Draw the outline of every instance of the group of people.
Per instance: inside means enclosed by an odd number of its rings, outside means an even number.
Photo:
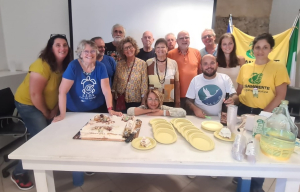
[[[79,44],[76,51],[78,59],[71,61],[72,53],[65,35],[56,34],[51,36],[46,46],[41,52],[39,57],[30,67],[28,73],[15,94],[15,103],[20,115],[23,119],[31,137],[36,134],[50,124],[64,119],[67,112],[94,112],[120,116],[124,113],[131,115],[143,115],[183,117],[187,114],[203,118],[208,115],[219,115],[222,103],[238,105],[238,115],[247,113],[258,114],[262,111],[271,112],[285,97],[287,86],[290,82],[287,71],[284,64],[274,62],[267,57],[274,46],[274,38],[266,32],[254,38],[252,49],[256,59],[254,63],[245,64],[245,58],[236,55],[236,45],[233,34],[226,33],[221,36],[218,44],[215,43],[216,36],[213,29],[205,29],[201,35],[204,48],[199,50],[190,47],[190,37],[188,31],[180,31],[176,37],[172,32],[154,42],[153,34],[149,31],[144,32],[141,39],[143,47],[139,49],[135,39],[126,35],[125,29],[121,24],[117,24],[112,27],[111,33],[114,40],[106,44],[101,37],[95,37],[90,40],[82,40]],[[33,185],[20,162],[12,173],[12,181],[21,189],[30,189]],[[262,190],[263,179],[257,179],[252,182],[251,191],[258,191]],[[125,109],[121,111],[114,110],[123,96],[125,104]],[[230,94],[230,98],[224,101],[226,93]]]

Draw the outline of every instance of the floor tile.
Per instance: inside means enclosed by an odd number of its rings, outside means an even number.
[[[94,175],[90,176],[85,176],[84,181],[84,183],[81,187],[84,191],[88,191],[95,188],[100,185],[109,180],[110,180],[108,176],[106,175],[108,174],[102,173],[95,173]]]
[[[162,192],[170,192],[170,191],[174,192],[178,192],[180,191],[190,183],[193,181],[186,176],[179,175],[162,175],[156,178],[149,182],[153,185],[153,186]]]
[[[264,191],[268,192],[272,185],[275,180],[274,178],[265,178],[265,180],[263,184],[263,190],[266,190]]]
[[[107,176],[111,179],[112,179],[119,176],[120,175],[122,174],[120,173],[106,173]]]
[[[100,185],[93,189],[89,191],[85,191],[84,189],[84,192],[123,192],[110,180],[106,180],[108,181],[104,182]]]
[[[146,184],[146,185],[137,190],[136,192],[162,192],[159,190],[154,186],[150,184]]]
[[[120,175],[112,179],[111,179],[114,184],[116,184],[119,189],[124,192],[131,192],[135,191],[143,186],[149,182],[146,177],[145,177],[141,174],[120,174]]]
[[[74,183],[73,182],[72,177],[72,172],[66,171],[55,171],[53,172],[55,185],[56,188],[61,188],[59,187],[64,186],[70,184]]]

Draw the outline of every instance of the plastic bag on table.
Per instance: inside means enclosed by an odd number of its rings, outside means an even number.
[[[256,155],[255,148],[255,141],[254,139],[250,139],[247,145],[246,149],[246,153],[245,153],[247,157],[247,161],[248,161],[253,164],[256,163],[256,158],[255,153]]]
[[[235,140],[233,144],[231,152],[232,154],[232,156],[235,160],[242,161],[244,158],[246,146],[246,139],[244,135],[243,134],[243,128],[242,131],[236,135]]]

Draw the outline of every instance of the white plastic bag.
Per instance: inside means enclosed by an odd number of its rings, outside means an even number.
[[[235,140],[233,144],[231,152],[234,159],[240,161],[242,161],[244,158],[246,146],[246,139],[244,135],[243,134],[243,128],[242,131],[236,135]]]

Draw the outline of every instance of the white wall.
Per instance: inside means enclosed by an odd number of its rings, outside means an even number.
[[[270,18],[269,32],[274,35],[282,32],[286,30],[291,27],[292,27],[294,21],[297,15],[300,8],[300,0],[273,0],[272,8]],[[300,31],[299,29],[298,44],[297,64],[297,68],[296,85],[298,87],[300,87]]]
[[[22,70],[27,71],[31,63],[38,57],[39,53],[45,46],[51,34],[66,34],[69,41],[68,0],[0,0],[0,8],[2,24],[0,28],[0,31],[3,30],[7,62],[9,68],[14,68],[17,70]],[[1,42],[1,31],[0,33],[0,44]],[[1,45],[0,47],[0,55],[1,53]]]
[[[6,53],[4,39],[3,31],[2,22],[1,9],[0,12],[0,71],[3,70],[4,70],[8,69],[7,62]]]

